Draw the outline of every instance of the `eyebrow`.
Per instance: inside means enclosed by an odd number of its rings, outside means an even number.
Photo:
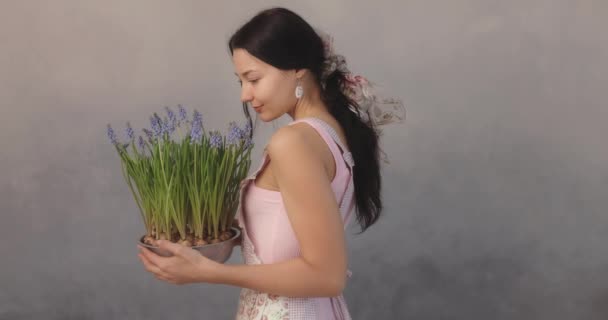
[[[249,70],[243,73],[243,77],[245,77],[250,73],[256,70]],[[233,73],[238,77],[239,75],[237,73]]]

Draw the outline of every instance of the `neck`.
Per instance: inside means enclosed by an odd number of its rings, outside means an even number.
[[[327,106],[323,102],[320,98],[318,94],[317,94],[302,98],[297,101],[295,106],[292,110],[288,112],[289,116],[295,121],[303,118],[314,117],[321,117],[329,114],[329,110]]]

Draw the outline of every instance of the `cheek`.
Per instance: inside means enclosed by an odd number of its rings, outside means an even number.
[[[255,89],[255,96],[257,101],[265,105],[273,105],[280,101],[280,97],[278,95],[280,92],[280,88],[276,82],[272,81],[265,81],[258,84]]]
[[[276,84],[275,91],[273,95],[275,101],[282,106],[287,106],[294,102],[295,102],[295,98],[294,89],[291,85],[289,81],[284,79]]]
[[[272,87],[266,84],[262,83],[259,84],[255,86],[255,97],[257,101],[257,102],[261,103],[265,105],[269,103],[271,103],[272,97]]]
[[[272,79],[264,79],[267,81],[259,82],[255,89],[255,97],[256,101],[265,105],[267,110],[271,109],[278,112],[282,110],[296,99],[293,90],[291,89],[289,81],[287,81],[282,77],[277,77]]]

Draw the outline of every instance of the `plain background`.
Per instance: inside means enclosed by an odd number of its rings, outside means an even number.
[[[392,163],[383,166],[383,218],[365,233],[356,237],[354,225],[349,230],[349,267],[354,273],[344,293],[354,319],[608,319],[608,153],[607,148],[608,2],[602,0],[502,1],[493,0],[331,1],[0,1],[0,10],[0,319],[230,319],[235,314],[239,288],[207,285],[173,286],[158,281],[145,271],[137,258],[136,240],[143,230],[137,208],[121,175],[119,159],[106,138],[106,123],[112,123],[122,136],[127,119],[141,129],[150,114],[178,104],[203,112],[207,125],[223,130],[230,120],[242,118],[239,87],[227,48],[228,36],[258,11],[276,5],[286,6],[335,37],[336,50],[346,56],[351,70],[383,85],[384,93],[404,100],[409,117],[405,123],[385,127],[382,145]],[[286,119],[261,125],[255,141],[260,146]],[[229,263],[241,263],[238,249]],[[253,154],[254,167],[261,153],[258,147]]]

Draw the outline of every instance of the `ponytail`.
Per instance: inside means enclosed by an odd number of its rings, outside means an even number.
[[[355,163],[354,170],[354,176],[356,211],[357,220],[361,228],[361,233],[363,232],[377,221],[383,208],[381,198],[382,181],[380,172],[379,149],[379,135],[372,121],[363,121],[363,117],[371,118],[367,110],[362,110],[357,102],[347,95],[349,89],[347,76],[348,72],[345,67],[339,67],[332,71],[324,77],[323,82],[322,99],[335,119],[339,122],[345,133],[346,139]]]

